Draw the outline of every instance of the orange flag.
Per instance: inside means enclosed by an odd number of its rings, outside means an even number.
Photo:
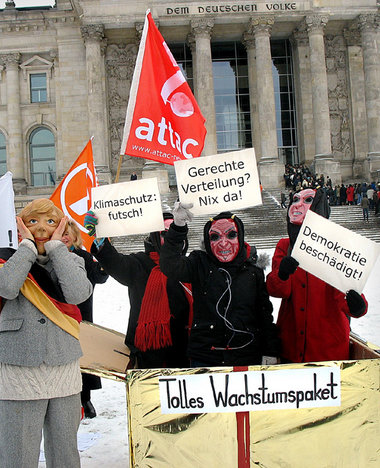
[[[88,236],[87,231],[84,227],[84,216],[91,206],[91,188],[98,186],[98,182],[94,165],[92,147],[92,140],[91,138],[85,147],[69,170],[64,178],[55,190],[50,198],[53,203],[62,210],[64,214],[75,221],[81,231],[84,247],[89,250],[93,241],[92,237]]]
[[[148,9],[146,16],[131,87],[120,154],[141,157],[173,165],[174,161],[198,157],[202,151],[206,134],[205,120],[185,78],[153,20],[152,16]]]

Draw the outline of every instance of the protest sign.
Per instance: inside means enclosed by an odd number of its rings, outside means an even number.
[[[16,216],[14,202],[14,194],[12,182],[12,173],[8,171],[0,178],[0,199],[2,200],[1,213],[0,245],[0,247],[9,247],[15,249],[18,247],[18,241],[16,221]]]
[[[254,149],[250,148],[245,150],[203,157],[195,159],[178,161],[174,162],[179,198],[182,203],[193,203],[192,213],[197,215],[204,214],[218,213],[227,210],[242,209],[262,204],[259,180]]]
[[[317,369],[293,369],[274,371],[258,371],[236,372],[224,374],[207,374],[161,377],[159,379],[161,409],[163,414],[178,413],[202,413],[256,411],[286,409],[292,409],[331,406],[340,406],[340,367],[322,367]]]
[[[329,284],[333,286],[344,293],[351,289],[361,293],[380,252],[380,245],[375,242],[334,223],[319,215],[309,210],[305,217],[291,255],[299,262],[300,267]]]
[[[160,195],[156,177],[134,181],[108,185],[92,188],[92,209],[98,218],[98,224],[96,227],[96,237],[111,237],[136,234],[146,233],[154,231],[159,231],[164,229]]]

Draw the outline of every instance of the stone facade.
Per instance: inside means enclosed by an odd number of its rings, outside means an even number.
[[[216,125],[211,48],[212,41],[241,41],[247,50],[250,112],[252,127],[252,140],[256,150],[262,185],[275,186],[282,182],[283,163],[278,154],[270,40],[287,39],[291,41],[294,71],[299,161],[313,166],[316,172],[328,173],[335,183],[355,179],[378,180],[380,171],[380,15],[376,0],[311,0],[290,2],[282,0],[189,1],[185,2],[155,0],[151,1],[57,0],[55,8],[16,8],[11,1],[0,14],[0,129],[6,140],[7,169],[12,171],[16,193],[34,195],[51,193],[52,187],[34,187],[31,178],[29,138],[35,128],[46,127],[54,134],[57,181],[63,177],[92,135],[94,156],[100,182],[111,183],[116,175],[126,110],[145,12],[149,8],[167,43],[188,43],[192,53],[194,93],[206,120],[207,134],[203,155],[217,153]],[[120,180],[126,179],[133,170],[143,176],[156,170],[162,182],[163,191],[168,184],[165,166],[126,156],[122,159]],[[47,102],[31,103],[29,80],[30,73],[47,74]]]

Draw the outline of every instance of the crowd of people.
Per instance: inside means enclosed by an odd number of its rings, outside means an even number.
[[[380,183],[376,183],[375,181],[369,182],[333,185],[332,181],[328,175],[325,178],[324,174],[313,174],[311,170],[304,164],[294,165],[286,164],[284,174],[285,191],[288,188],[288,198],[284,190],[281,193],[281,207],[286,208],[287,201],[291,202],[294,193],[307,188],[315,189],[322,188],[326,194],[327,199],[330,206],[357,205],[361,206],[363,213],[363,220],[369,222],[369,212],[373,212],[374,215],[378,215],[380,208]]]
[[[304,165],[294,166],[286,165],[284,177],[286,188],[290,190],[289,203],[283,196],[280,205],[287,209],[287,237],[279,241],[272,260],[272,268],[267,278],[255,248],[246,242],[243,220],[229,211],[219,213],[205,222],[202,236],[203,248],[187,253],[187,238],[192,220],[191,206],[176,202],[171,212],[162,213],[164,230],[149,233],[140,252],[125,254],[118,252],[109,239],[95,237],[98,218],[92,210],[86,213],[84,224],[93,240],[90,253],[82,249],[81,235],[78,227],[47,199],[34,200],[19,213],[17,220],[20,242],[18,249],[0,249],[0,450],[5,468],[17,467],[21,456],[22,466],[37,467],[42,433],[48,466],[80,467],[76,441],[81,403],[87,417],[96,417],[96,412],[90,400],[92,390],[101,387],[100,379],[80,375],[79,322],[83,319],[92,321],[92,295],[95,284],[106,282],[109,275],[128,288],[130,310],[125,342],[131,351],[130,366],[140,368],[159,368],[266,365],[349,359],[350,319],[365,315],[368,301],[352,288],[344,294],[301,268],[292,255],[292,250],[308,209],[328,219],[331,204],[359,204],[368,199],[368,209],[378,210],[377,187],[370,184],[351,185],[335,192],[329,177],[313,175]],[[271,297],[282,298],[277,323],[274,322]]]

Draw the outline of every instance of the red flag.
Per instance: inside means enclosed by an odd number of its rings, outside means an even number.
[[[94,165],[91,138],[85,147],[69,170],[64,178],[55,190],[50,198],[53,203],[62,210],[64,214],[75,221],[81,231],[84,247],[89,250],[94,239],[87,235],[87,230],[83,227],[84,221],[84,216],[91,206],[91,188],[98,186],[97,178]]]
[[[151,14],[148,9],[146,16],[131,87],[120,154],[150,159],[172,165],[177,160],[198,157],[203,149],[206,132],[204,124],[205,120],[201,113],[197,103],[179,67],[154,22]]]

